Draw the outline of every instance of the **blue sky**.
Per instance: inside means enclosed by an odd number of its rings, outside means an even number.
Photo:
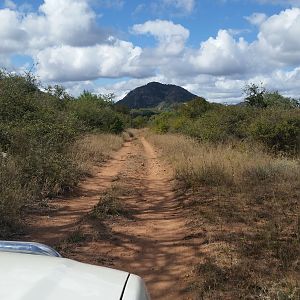
[[[69,92],[77,95],[85,88],[97,93],[105,93],[114,92],[119,100],[130,90],[150,81],[178,84],[212,101],[223,102],[236,102],[240,100],[242,87],[249,82],[264,82],[269,89],[276,89],[288,96],[299,97],[300,89],[300,0],[155,0],[151,1],[121,0],[46,0],[42,1],[2,0],[0,4],[0,38],[3,42],[0,46],[0,67],[17,71],[27,70],[35,65],[34,71],[44,85],[58,83],[65,86]]]

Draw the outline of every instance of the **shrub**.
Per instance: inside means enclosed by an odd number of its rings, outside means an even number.
[[[91,217],[97,219],[101,220],[109,218],[124,215],[122,216],[127,215],[127,211],[119,198],[120,196],[120,188],[117,186],[115,186],[105,192],[98,203],[93,209],[90,214]]]
[[[170,128],[171,127],[169,123],[170,118],[174,116],[176,114],[168,112],[164,112],[157,116],[152,120],[152,127],[156,133],[167,133]]]
[[[274,91],[276,92],[266,92],[264,95],[264,102],[265,102],[267,107],[271,107],[283,109],[292,109],[299,108],[300,106],[300,101],[292,98],[285,97],[279,94],[278,91]]]
[[[242,139],[246,138],[246,131],[247,125],[253,117],[254,114],[252,110],[244,107],[234,106],[230,106],[228,107],[224,106],[222,107],[218,107],[214,109],[209,111],[196,120],[192,122],[186,123],[186,126],[184,126],[182,132],[189,135],[200,139],[204,141],[217,142],[225,142],[229,140],[238,139]]]
[[[254,140],[259,141],[266,145],[271,149],[277,152],[298,153],[300,149],[300,113],[298,109],[294,110],[286,110],[286,111],[275,109],[267,109],[269,110],[262,111],[258,117],[252,122],[249,128],[249,134],[250,138]]]
[[[179,114],[184,116],[187,118],[197,118],[199,117],[209,110],[213,108],[213,104],[210,103],[203,98],[199,97],[195,99],[179,106],[177,110],[178,110]]]
[[[4,159],[0,155],[0,237],[8,237],[10,233],[15,231],[17,226],[20,225],[20,209],[26,202],[31,200],[30,186],[33,182],[28,182],[26,186],[22,184],[22,178],[21,173],[17,165],[14,160],[8,157]]]
[[[263,108],[267,106],[266,102],[265,101],[264,96],[266,92],[266,89],[261,82],[260,87],[259,85],[252,83],[245,85],[243,92],[246,94],[245,103],[250,106],[259,108]]]
[[[87,130],[98,130],[103,132],[118,133],[122,132],[124,129],[124,123],[121,116],[117,112],[113,110],[111,102],[104,99],[100,96],[94,95],[85,91],[77,100],[71,101],[68,104],[70,109],[75,116],[83,123]]]

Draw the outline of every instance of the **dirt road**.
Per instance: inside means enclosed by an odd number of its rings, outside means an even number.
[[[141,136],[130,142],[125,143],[124,147],[105,165],[98,170],[93,177],[87,179],[81,184],[77,196],[66,199],[58,199],[51,202],[52,209],[47,209],[43,216],[39,214],[33,215],[29,232],[25,239],[43,242],[53,246],[58,245],[60,241],[66,241],[62,250],[65,256],[89,263],[107,266],[125,270],[139,275],[145,279],[148,288],[153,299],[194,299],[187,291],[187,282],[197,251],[197,245],[194,245],[192,240],[184,239],[188,234],[186,226],[186,219],[174,192],[174,184],[171,171],[158,157],[157,153],[145,138]],[[131,215],[112,218],[102,221],[83,218],[97,203],[102,195],[112,185],[119,188],[123,206]],[[67,238],[73,234],[73,239]]]

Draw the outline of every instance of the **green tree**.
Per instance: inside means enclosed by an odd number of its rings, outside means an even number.
[[[300,101],[292,98],[282,96],[278,91],[274,91],[276,92],[266,92],[264,95],[264,100],[266,104],[267,107],[275,107],[284,109],[288,109],[299,108],[300,106]]]
[[[246,104],[253,107],[262,108],[266,107],[267,105],[265,101],[264,96],[266,92],[266,89],[261,82],[260,86],[254,83],[249,83],[251,84],[247,84],[244,88],[243,91],[246,96],[244,101],[245,101]]]
[[[179,106],[177,110],[178,110],[179,113],[188,118],[196,118],[202,115],[212,107],[212,105],[202,97],[199,97],[195,99]]]

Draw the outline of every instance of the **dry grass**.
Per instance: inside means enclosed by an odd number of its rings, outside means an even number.
[[[163,156],[171,162],[175,170],[177,178],[183,181],[187,187],[197,188],[201,184],[212,186],[221,186],[232,187],[248,193],[255,189],[255,197],[261,196],[255,188],[264,186],[266,188],[270,187],[269,193],[279,192],[290,195],[289,192],[296,188],[300,188],[299,184],[300,178],[300,161],[286,158],[276,158],[258,148],[245,147],[245,145],[223,145],[201,144],[191,138],[178,135],[150,135],[149,139],[162,150]],[[261,192],[267,192],[264,188]]]
[[[98,165],[102,163],[110,157],[114,151],[116,151],[121,148],[124,140],[122,136],[118,135],[108,134],[97,134],[93,135],[89,135],[77,141],[75,145],[73,150],[74,156],[74,160],[78,163],[81,170],[85,173],[89,173],[93,166]]]
[[[97,205],[94,207],[90,214],[92,218],[100,220],[104,220],[111,217],[122,216],[126,215],[129,213],[125,209],[121,199],[120,198],[123,194],[124,192],[122,187],[118,185],[114,185],[104,193],[101,198]]]
[[[43,165],[39,164],[40,172],[39,176],[30,176],[30,171],[35,171],[34,167],[36,162],[34,157],[30,157],[23,160],[18,160],[9,154],[7,157],[0,156],[0,237],[4,238],[8,238],[19,232],[22,224],[22,215],[23,209],[26,204],[32,205],[38,203],[45,197],[54,196],[72,188],[77,183],[81,176],[89,173],[94,165],[100,164],[105,160],[110,157],[113,152],[121,148],[123,141],[122,136],[109,134],[95,134],[86,136],[76,142],[71,151],[68,155],[62,156],[48,156],[53,160],[47,161],[42,161]],[[39,181],[42,176],[45,178],[42,187]],[[28,170],[26,174],[24,170]],[[29,161],[31,158],[33,162]]]
[[[298,160],[272,156],[255,146],[239,145],[220,145],[200,144],[193,139],[178,135],[149,135],[148,139],[161,149],[162,156],[170,162],[174,169],[177,177],[184,184],[185,192],[181,197],[182,202],[190,212],[190,232],[186,239],[198,238],[200,245],[199,258],[194,267],[194,282],[192,286],[197,295],[197,299],[300,299],[300,165]]]
[[[6,238],[11,232],[15,232],[18,228],[21,222],[20,209],[25,203],[31,199],[28,187],[23,187],[21,184],[21,175],[15,163],[12,158],[2,159],[0,157],[0,237]]]
[[[138,131],[135,129],[127,129],[122,133],[122,137],[125,142],[128,141],[130,141],[135,138],[136,135]]]

